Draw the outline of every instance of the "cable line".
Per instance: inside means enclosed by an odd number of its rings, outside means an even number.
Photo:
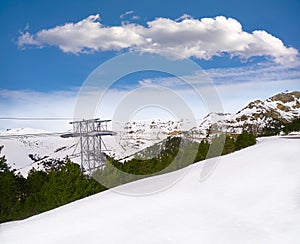
[[[37,137],[54,136],[61,136],[69,132],[54,132],[52,133],[39,133],[23,134],[18,134],[4,135],[0,135],[0,139],[3,138],[1,139],[6,139],[22,137]]]
[[[0,120],[25,120],[23,121],[27,120],[31,121],[38,120],[45,120],[52,121],[50,120],[56,121],[54,120],[58,121],[73,120],[77,119],[75,118],[59,117],[0,117]]]

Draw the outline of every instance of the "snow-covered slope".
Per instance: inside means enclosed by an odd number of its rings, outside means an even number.
[[[151,186],[167,181],[169,176],[180,171],[139,181],[83,199],[59,208],[22,221],[0,224],[0,243],[10,244],[61,243],[103,243],[107,244],[124,243],[136,244],[153,243],[180,243],[233,244],[247,243],[264,244],[269,243],[276,244],[299,243],[300,209],[300,162],[299,157],[300,139],[294,139],[274,137],[260,139],[258,144],[240,151],[221,157],[218,165],[214,172],[203,182],[198,181],[202,165],[211,161],[196,163],[178,183],[164,191],[154,194],[136,197],[129,195],[116,193],[147,189]]]
[[[49,132],[43,130],[27,128],[18,128],[5,131],[0,131],[0,145],[4,145],[3,151],[1,152],[6,158],[9,164],[14,168],[19,170],[22,174],[26,176],[29,171],[32,167],[39,169],[39,165],[31,160],[28,155],[30,154],[37,155],[41,158],[47,156],[51,158],[57,158],[62,159],[68,155],[76,154],[76,148],[77,140],[73,139],[65,139],[60,137],[59,134],[53,134]],[[72,157],[72,161],[80,163],[80,157]]]

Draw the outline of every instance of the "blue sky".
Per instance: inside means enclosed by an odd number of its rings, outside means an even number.
[[[0,61],[0,91],[1,113],[12,116],[29,115],[44,115],[42,108],[53,99],[58,99],[64,94],[70,104],[78,89],[92,71],[105,61],[131,49],[146,51],[150,48],[144,43],[152,37],[151,46],[156,40],[162,47],[154,50],[155,53],[162,54],[162,50],[170,48],[174,51],[177,47],[183,49],[179,40],[191,44],[181,36],[166,36],[160,39],[159,30],[149,27],[149,22],[158,27],[163,26],[162,34],[169,29],[167,25],[190,19],[197,36],[197,23],[203,18],[209,18],[216,21],[216,16],[225,16],[220,22],[227,26],[230,18],[235,20],[234,24],[240,24],[246,38],[256,38],[256,42],[252,43],[255,47],[246,51],[235,50],[233,44],[229,42],[225,44],[217,40],[211,40],[214,45],[224,45],[220,48],[202,55],[200,51],[189,50],[185,53],[180,53],[200,65],[212,78],[216,85],[220,85],[220,94],[226,110],[234,110],[233,104],[245,105],[247,99],[265,98],[283,90],[300,90],[299,80],[300,20],[300,0],[286,0],[234,1],[219,1],[215,0],[205,1],[192,0],[188,1],[149,1],[131,0],[87,1],[79,0],[75,1],[67,0],[56,1],[22,0],[6,0],[0,2],[0,20],[1,30],[0,49],[2,57]],[[121,43],[117,36],[104,38],[102,33],[98,40],[102,43],[94,44],[94,40],[87,39],[87,47],[77,46],[73,43],[67,43],[69,39],[60,39],[59,35],[66,29],[57,32],[54,39],[53,34],[39,35],[42,31],[52,30],[56,27],[62,27],[69,23],[76,25],[79,21],[87,21],[88,26],[93,26],[100,31],[107,27],[111,32],[113,27],[120,27],[131,33],[126,43]],[[233,84],[238,89],[231,92],[242,92],[241,96],[233,97],[228,90]],[[56,113],[54,108],[49,107],[49,113],[56,117],[66,113],[66,109]],[[132,79],[139,79],[156,78],[148,73],[143,76],[132,76]],[[274,36],[267,45],[260,38],[270,38],[263,33]],[[170,40],[179,39],[174,48],[167,44]],[[34,95],[41,107],[35,107],[31,99]],[[243,94],[243,85],[247,83],[248,94]],[[253,91],[249,93],[249,83],[253,82]],[[106,44],[114,40],[115,44],[108,48]],[[261,87],[261,92],[254,88],[258,83]],[[238,40],[238,45],[246,45],[243,40]],[[101,23],[101,27],[95,27],[95,23]],[[146,40],[137,39],[137,34]],[[276,41],[282,41],[281,47]],[[127,76],[126,82],[132,82]],[[264,32],[258,32],[254,35],[255,30]],[[92,15],[94,19],[87,19]],[[161,21],[155,21],[159,17]],[[228,75],[230,70],[232,76]]]

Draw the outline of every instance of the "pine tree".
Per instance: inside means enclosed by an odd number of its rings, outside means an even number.
[[[252,145],[256,144],[256,139],[253,133],[251,132],[243,131],[242,134],[238,135],[237,140],[236,138],[235,146],[236,150],[241,150],[239,149],[245,148]]]
[[[212,140],[212,142],[209,148],[208,154],[207,157],[209,158],[216,157],[222,155],[224,146],[225,139],[225,135],[223,134],[219,136],[218,136]]]
[[[235,151],[235,142],[233,138],[227,135],[225,141],[224,147],[223,149],[223,153],[222,153],[223,155],[231,153]]]
[[[14,173],[7,164],[6,161],[5,156],[1,156],[3,157],[0,157],[0,223],[11,219],[10,216],[15,204],[16,204],[17,200],[17,193],[18,191],[16,183],[16,177]],[[0,153],[2,152],[3,146],[1,146],[0,149]]]

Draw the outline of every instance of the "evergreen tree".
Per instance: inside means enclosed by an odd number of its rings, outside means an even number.
[[[207,141],[202,140],[199,145],[197,155],[195,161],[196,162],[206,159],[206,158],[209,148],[210,145],[209,144]]]
[[[233,138],[227,135],[225,141],[223,151],[222,155],[223,153],[223,155],[231,153],[235,151],[235,142]]]
[[[236,150],[241,150],[239,149],[245,148],[252,145],[256,144],[256,139],[253,133],[251,132],[243,131],[242,134],[238,135],[237,140],[236,138],[235,146]]]
[[[11,220],[10,215],[18,199],[17,200],[17,195],[18,191],[16,181],[16,177],[14,173],[7,164],[6,161],[5,156],[1,156],[3,157],[0,157],[0,222]],[[1,146],[0,149],[0,153],[2,152],[3,146]]]
[[[95,182],[89,179],[83,175],[78,164],[73,163],[67,158],[65,165],[61,167],[58,171],[54,170],[49,173],[47,182],[42,186],[41,193],[47,207],[48,208],[54,208],[65,204],[96,193],[105,189],[105,188],[101,186],[95,187]]]
[[[27,195],[26,200],[24,206],[24,214],[27,216],[25,217],[37,214],[46,210],[44,202],[45,202],[42,196],[41,192],[43,185],[47,182],[48,178],[47,172],[43,171],[38,171],[33,168],[34,169],[31,169],[27,177],[26,183],[27,185]]]
[[[223,134],[219,136],[218,136],[212,140],[212,142],[209,148],[208,155],[207,153],[207,158],[217,157],[218,156],[222,155],[225,141],[225,135]]]
[[[300,118],[297,118],[295,119],[291,122],[290,123],[286,123],[284,126],[284,131],[285,133],[289,133],[295,131],[300,131]]]

